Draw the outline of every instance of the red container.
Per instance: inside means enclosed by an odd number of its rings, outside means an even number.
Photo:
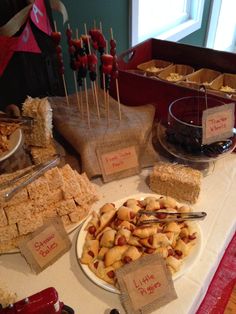
[[[145,76],[137,69],[138,65],[153,59],[160,59],[169,61],[175,64],[183,64],[192,66],[196,70],[203,68],[209,68],[224,73],[236,73],[236,54],[225,52],[167,41],[153,39],[149,39],[137,45],[123,53],[118,57],[119,71],[119,84],[120,100],[124,105],[135,106],[153,103],[156,107],[156,115],[157,119],[167,120],[169,104],[179,98],[190,96],[202,96],[205,92],[192,88],[183,86],[158,79]],[[225,95],[215,95],[212,91],[211,97],[216,98],[226,103],[233,102]],[[117,98],[115,85],[112,81],[111,88],[111,95],[115,98]]]

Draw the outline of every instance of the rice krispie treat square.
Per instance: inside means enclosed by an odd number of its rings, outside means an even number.
[[[15,224],[10,224],[12,225],[3,226],[5,227],[0,227],[0,242],[3,241],[7,241],[12,239],[18,236],[19,235],[18,232],[17,225]]]

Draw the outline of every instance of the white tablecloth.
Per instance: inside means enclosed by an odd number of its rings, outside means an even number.
[[[216,162],[214,171],[203,179],[201,194],[198,203],[192,207],[197,210],[206,211],[208,215],[206,219],[200,223],[203,235],[202,251],[198,260],[188,272],[174,283],[178,298],[164,307],[155,312],[157,314],[178,314],[195,313],[205,293],[209,283],[217,267],[226,247],[235,231],[236,221],[236,156],[234,153]],[[125,313],[119,301],[119,296],[110,292],[108,292],[97,286],[88,279],[82,271],[78,263],[75,250],[76,240],[79,231],[78,229],[69,234],[73,244],[70,251],[64,255],[55,263],[36,276],[31,270],[23,257],[19,254],[0,255],[0,287],[5,286],[11,291],[17,293],[18,300],[51,286],[55,287],[59,294],[60,300],[74,309],[76,314],[86,314],[103,313],[108,314],[112,308],[120,309],[120,313]],[[138,193],[151,193],[145,181],[151,170],[146,168],[140,175],[127,178],[118,181],[105,184],[98,178],[94,181],[99,187],[102,198],[99,202],[102,203],[112,201]]]

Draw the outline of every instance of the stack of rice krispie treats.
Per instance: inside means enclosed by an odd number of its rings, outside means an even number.
[[[34,231],[43,224],[46,219],[60,216],[66,229],[74,226],[72,224],[77,224],[87,216],[93,203],[98,200],[98,195],[95,186],[89,180],[85,173],[81,174],[74,170],[67,164],[61,168],[55,167],[47,171],[40,177],[15,194],[9,201],[5,201],[4,197],[4,193],[14,186],[12,186],[0,191],[0,253],[6,252],[15,248],[17,248],[18,244],[25,236]],[[5,174],[0,176],[0,184],[9,181],[19,174],[19,171],[12,174]]]

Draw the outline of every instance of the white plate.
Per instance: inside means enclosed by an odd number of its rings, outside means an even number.
[[[10,157],[18,148],[21,143],[22,139],[22,132],[20,128],[18,128],[10,135],[9,140],[9,150],[5,151],[4,153],[0,154],[0,161],[2,161]]]
[[[85,239],[87,232],[85,229],[87,225],[91,218],[90,215],[85,221],[82,226],[78,234],[76,246],[76,252],[79,264],[81,268],[87,277],[94,283],[100,287],[108,291],[119,294],[121,292],[112,285],[107,283],[99,278],[91,271],[87,265],[80,263],[80,259],[82,255],[83,248],[84,242],[85,244]],[[191,268],[192,268],[194,264],[197,260],[201,252],[202,246],[202,233],[198,223],[194,223],[194,227],[198,235],[198,240],[194,246],[191,250],[189,255],[184,259],[181,269],[173,275],[173,281],[179,278],[187,272]],[[128,199],[134,198],[135,199],[141,200],[146,197],[151,196],[159,198],[162,195],[154,194],[140,193],[133,195],[125,197],[127,198],[120,199],[116,201],[112,201],[117,208],[123,204]],[[94,210],[99,210],[99,208],[94,208]]]

